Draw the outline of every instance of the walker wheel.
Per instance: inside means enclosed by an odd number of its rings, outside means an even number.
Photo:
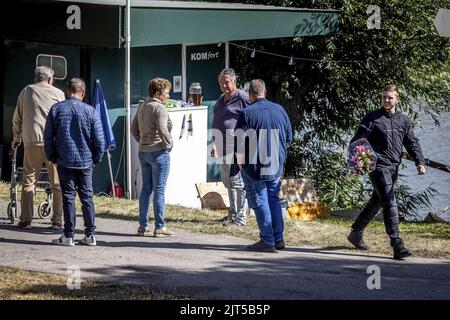
[[[11,224],[14,224],[17,211],[16,204],[12,202],[10,202],[7,207],[7,213],[8,217],[10,220]]]
[[[48,202],[42,202],[38,207],[38,215],[41,219],[45,219],[50,217],[51,215],[51,207],[50,207]]]

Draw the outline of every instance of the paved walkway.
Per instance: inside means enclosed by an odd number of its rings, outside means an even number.
[[[353,253],[302,247],[292,247],[274,254],[247,252],[245,247],[250,241],[223,235],[208,235],[176,230],[176,238],[135,237],[137,222],[102,218],[97,218],[97,248],[78,245],[74,247],[65,247],[50,245],[51,240],[59,236],[59,232],[50,230],[48,221],[36,219],[31,230],[21,230],[7,222],[3,201],[0,205],[0,265],[39,271],[66,274],[68,266],[75,265],[80,267],[82,276],[115,283],[143,285],[155,290],[175,290],[198,298],[221,299],[450,299],[450,260],[440,260],[413,258],[402,261],[396,261],[387,256],[364,255],[357,251]],[[369,290],[367,286],[368,277],[372,275],[367,273],[368,267],[374,265],[380,268],[380,289]],[[83,220],[79,216],[76,240],[82,239],[83,233],[80,229]]]

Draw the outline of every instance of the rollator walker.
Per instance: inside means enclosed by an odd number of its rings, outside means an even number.
[[[17,148],[15,149],[11,149],[9,152],[12,168],[11,174],[10,195],[10,201],[7,207],[7,215],[10,220],[11,224],[14,224],[16,218],[18,218],[17,211],[18,213],[18,203],[17,198],[18,192],[18,188],[23,182],[23,178],[24,172],[22,167],[17,168],[16,162],[17,152]],[[46,199],[38,205],[38,210],[37,210],[39,218],[44,219],[51,218],[52,214],[52,203],[53,195],[51,185],[48,179],[48,169],[44,167],[40,169],[40,173],[37,180],[35,192],[35,197],[37,192],[41,192],[42,188],[46,195]]]

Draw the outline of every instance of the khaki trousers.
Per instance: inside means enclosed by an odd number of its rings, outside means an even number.
[[[62,198],[60,185],[56,165],[48,161],[45,155],[44,146],[27,145],[24,149],[24,161],[23,165],[24,173],[22,189],[21,206],[21,212],[20,221],[25,222],[31,222],[33,218],[34,198],[37,181],[43,164],[46,166],[53,194],[53,205],[52,209],[53,215],[51,219],[52,224],[62,225]]]

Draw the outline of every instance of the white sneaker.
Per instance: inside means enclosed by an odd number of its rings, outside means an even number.
[[[96,240],[94,235],[92,235],[88,237],[85,236],[82,240],[81,239],[79,243],[85,245],[92,246],[96,246]]]
[[[52,240],[52,244],[57,245],[70,246],[74,246],[73,238],[66,238],[63,233],[59,238],[55,239]]]
[[[173,237],[174,235],[174,233],[170,231],[165,227],[159,229],[155,229],[154,233],[154,237]]]

